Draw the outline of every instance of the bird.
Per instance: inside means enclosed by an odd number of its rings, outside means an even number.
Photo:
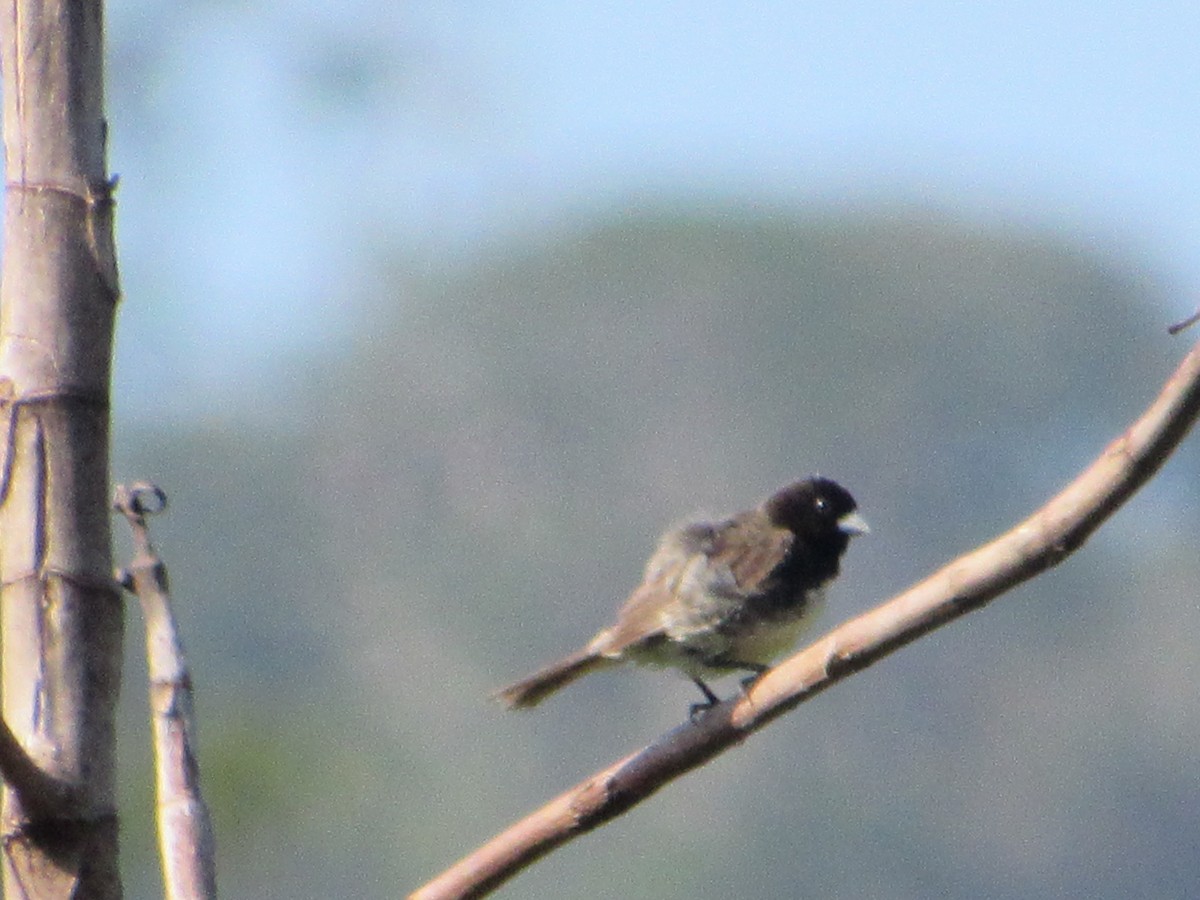
[[[769,495],[758,507],[723,518],[688,521],[666,530],[645,566],[642,581],[631,593],[611,626],[600,630],[585,646],[493,694],[494,698],[510,709],[530,708],[583,675],[626,662],[655,667],[678,669],[693,681],[703,694],[706,702],[692,706],[692,716],[720,702],[704,679],[738,671],[754,673],[742,683],[747,686],[781,654],[793,647],[823,601],[826,586],[839,574],[840,560],[852,537],[870,532],[850,492],[832,479],[815,476],[793,482]]]

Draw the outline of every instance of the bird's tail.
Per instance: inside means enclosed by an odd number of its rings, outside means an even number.
[[[510,709],[531,708],[551,694],[589,672],[612,665],[615,661],[587,648],[583,648],[496,692],[492,697]]]

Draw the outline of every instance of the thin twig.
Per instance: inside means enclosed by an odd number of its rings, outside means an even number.
[[[117,486],[113,507],[126,517],[132,530],[136,553],[129,569],[119,574],[119,581],[138,595],[145,617],[150,698],[156,767],[157,814],[165,893],[170,900],[205,900],[216,897],[215,842],[209,812],[201,794],[195,740],[192,681],[170,605],[166,569],[150,542],[145,516],[162,512],[167,504],[164,492],[156,486],[139,483],[129,488]]]
[[[505,830],[411,895],[411,900],[443,900],[483,896],[556,847],[622,813],[675,778],[703,764],[785,712],[939,626],[973,610],[1058,563],[1075,550],[1166,461],[1200,414],[1200,344],[1193,348],[1148,409],[1063,491],[1012,530],[954,561],[887,602],[839,626],[759,679],[745,696],[720,704],[695,723],[685,724],[645,748],[600,771]]]
[[[1173,325],[1168,328],[1168,333],[1172,335],[1178,334],[1195,323],[1200,322],[1200,308],[1194,314],[1184,320]]]

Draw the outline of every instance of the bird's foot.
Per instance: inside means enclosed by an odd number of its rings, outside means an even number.
[[[752,686],[766,673],[767,669],[764,667],[762,670],[741,679],[740,682],[743,694],[748,693]]]
[[[689,710],[689,721],[693,724],[698,724],[704,717],[710,711],[717,705],[713,702],[703,702],[690,705]]]

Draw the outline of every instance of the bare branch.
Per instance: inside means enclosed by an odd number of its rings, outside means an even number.
[[[0,718],[0,775],[8,787],[15,792],[22,806],[34,818],[53,818],[67,815],[80,800],[78,792],[71,784],[54,777],[43,771],[25,751],[5,721]]]
[[[194,740],[193,689],[189,670],[170,605],[166,568],[151,544],[145,516],[162,512],[166,506],[166,494],[156,486],[139,483],[130,488],[117,486],[113,507],[127,518],[133,533],[135,553],[131,567],[117,576],[124,585],[137,594],[145,616],[148,668],[156,769],[157,818],[166,896],[172,900],[199,900],[216,897],[215,842],[209,812],[200,791],[198,766]]]
[[[1148,409],[1063,491],[1010,531],[954,561],[887,602],[843,624],[767,673],[742,697],[720,704],[695,723],[684,724],[649,746],[600,771],[510,827],[411,895],[411,900],[443,900],[483,896],[556,847],[614,818],[680,775],[698,767],[785,712],[935,628],[973,610],[1058,563],[1075,550],[1165,462],[1200,414],[1200,347],[1194,347]]]
[[[1174,335],[1179,333],[1196,323],[1200,321],[1200,308],[1194,314],[1183,320],[1173,325],[1168,328],[1168,333]]]

